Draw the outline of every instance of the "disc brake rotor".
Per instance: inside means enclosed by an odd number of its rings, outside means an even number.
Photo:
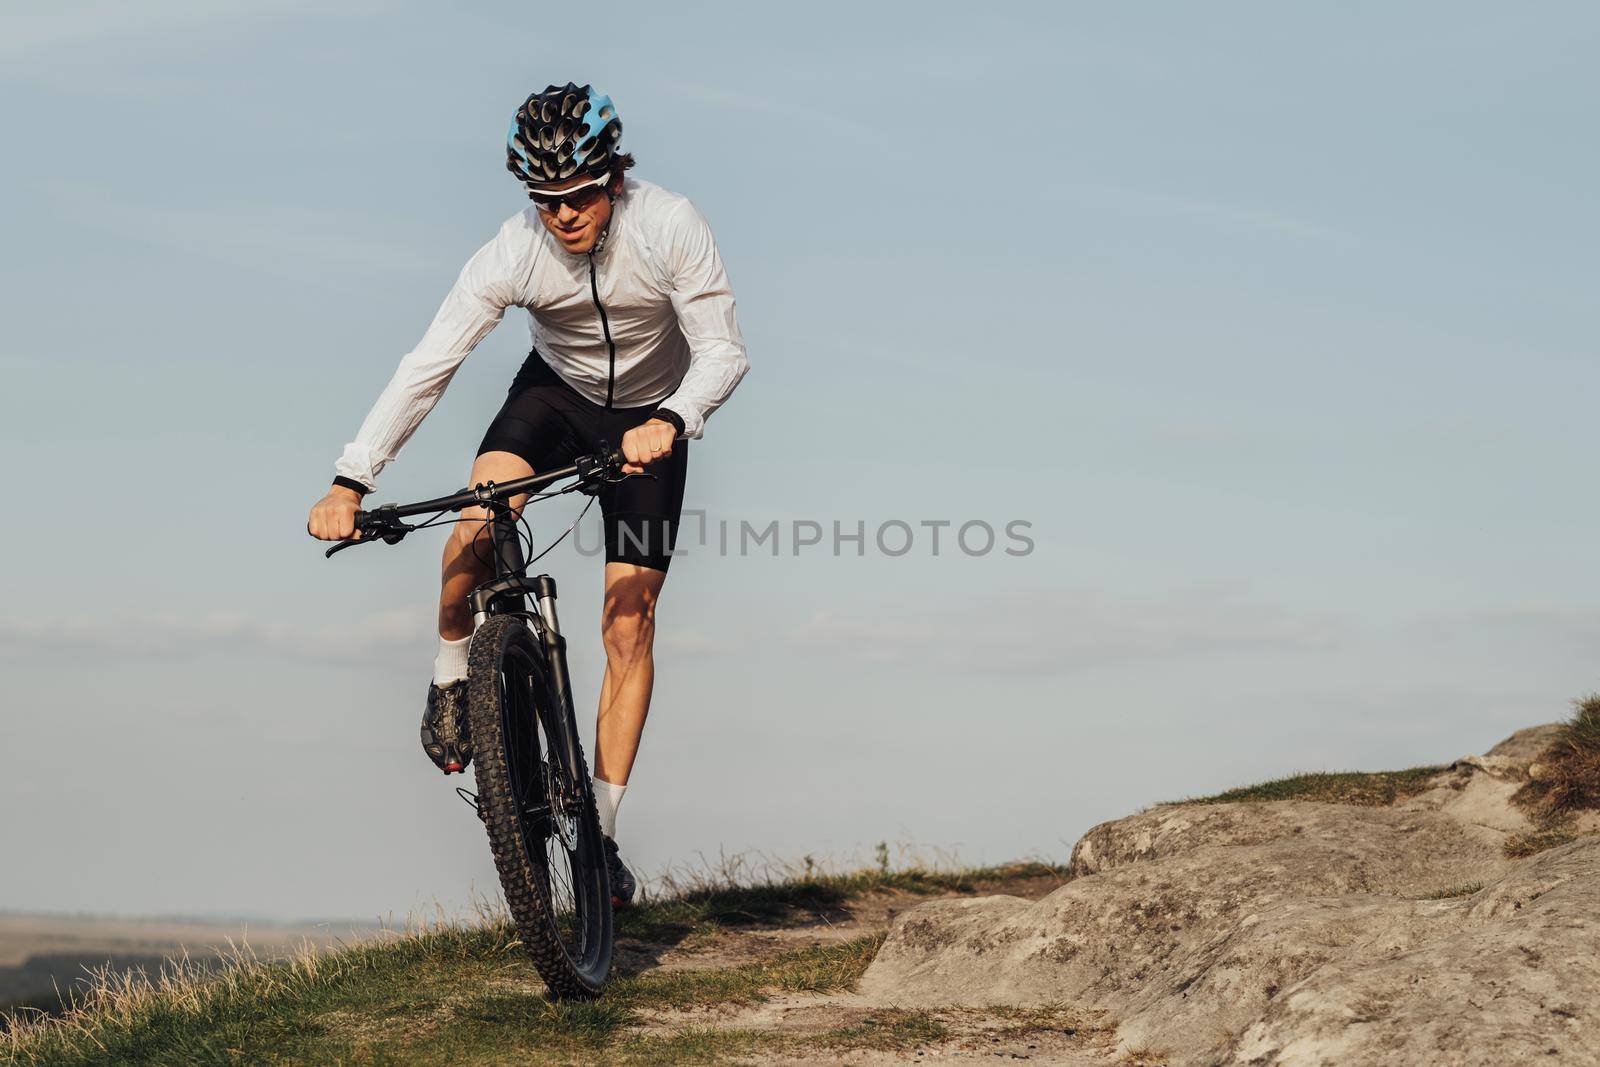
[[[544,763],[546,786],[546,794],[551,806],[551,825],[566,851],[575,853],[577,846],[577,817],[570,811],[571,806],[555,769],[551,762],[547,759]]]

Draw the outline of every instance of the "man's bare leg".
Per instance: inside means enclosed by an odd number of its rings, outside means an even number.
[[[601,688],[596,729],[595,778],[620,786],[627,784],[639,745],[650,703],[654,673],[652,647],[655,630],[655,608],[666,574],[662,570],[609,561],[605,568],[605,594],[602,615],[602,637],[606,655],[606,666]]]
[[[462,509],[461,520],[455,524],[444,548],[438,626],[440,637],[455,642],[472,634],[472,616],[466,599],[476,587],[491,576],[492,570],[481,561],[492,559],[486,509],[478,507]],[[492,451],[480,455],[473,464],[469,484],[475,486],[490,481],[500,483],[534,474],[533,470],[525,460],[510,452]],[[519,513],[527,499],[527,495],[512,498],[510,502]]]

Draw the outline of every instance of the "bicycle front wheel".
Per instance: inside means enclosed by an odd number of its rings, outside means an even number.
[[[523,614],[495,615],[474,633],[469,654],[469,709],[479,807],[508,906],[525,949],[543,979],[557,998],[597,996],[610,970],[613,947],[613,921],[608,875],[589,776],[571,714],[552,697],[549,665],[541,643]]]

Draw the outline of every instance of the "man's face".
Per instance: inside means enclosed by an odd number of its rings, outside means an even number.
[[[569,254],[582,255],[592,251],[611,218],[613,206],[606,186],[592,186],[573,193],[556,205],[547,205],[535,200],[541,222]],[[582,185],[587,179],[581,177],[550,187],[550,193],[558,193],[563,189]],[[611,193],[615,194],[621,181],[612,184]]]

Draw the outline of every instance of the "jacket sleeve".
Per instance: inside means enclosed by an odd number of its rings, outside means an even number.
[[[517,275],[522,274],[511,222],[467,262],[417,346],[405,355],[351,442],[335,465],[336,474],[374,489],[378,473],[391,461],[437,403],[466,355],[501,321],[505,308],[516,303]]]
[[[733,294],[709,227],[697,210],[686,201],[678,210],[670,246],[671,300],[682,332],[690,349],[690,366],[676,391],[657,405],[677,415],[683,421],[685,438],[701,438],[707,417],[726,401],[749,368],[745,346],[736,320]]]

